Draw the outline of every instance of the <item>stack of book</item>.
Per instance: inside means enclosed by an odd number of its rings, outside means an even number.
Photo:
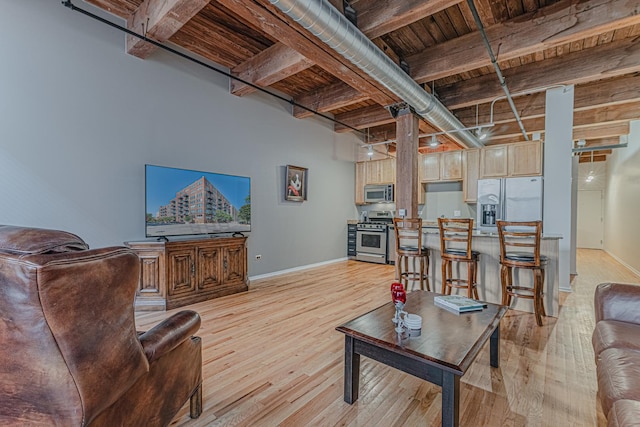
[[[477,301],[473,299],[462,296],[454,295],[443,295],[434,297],[434,303],[438,306],[460,313],[464,312],[481,310],[486,307],[486,304]]]

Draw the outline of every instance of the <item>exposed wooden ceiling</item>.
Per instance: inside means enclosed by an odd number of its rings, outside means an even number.
[[[575,84],[574,141],[585,140],[587,148],[619,144],[619,136],[629,134],[629,120],[640,119],[640,3],[634,0],[473,0],[529,138],[535,133],[544,133],[545,95],[535,90],[553,85]],[[400,101],[395,95],[325,45],[265,0],[84,0],[125,20],[129,29],[163,43],[176,45],[227,68],[241,80],[289,95],[298,105],[336,117],[335,132],[363,131],[373,142],[394,139],[395,121],[384,107]],[[467,126],[489,123],[493,104],[493,125],[487,145],[523,141],[524,137],[508,104],[467,2],[458,0],[328,0],[342,12],[349,6],[357,12],[357,27],[394,61],[407,64],[412,78],[434,95]],[[132,36],[127,36],[127,53],[143,58],[151,56],[156,47]],[[247,96],[257,89],[240,81],[232,80],[229,90],[237,96]],[[458,149],[459,145],[446,135],[439,135],[441,144],[436,150]],[[314,114],[296,105],[292,113],[301,120]],[[593,161],[604,160],[611,149],[593,152]],[[428,134],[440,130],[422,121],[421,132]],[[429,151],[428,138],[422,138],[420,151]],[[581,160],[592,161],[591,151],[581,154]]]

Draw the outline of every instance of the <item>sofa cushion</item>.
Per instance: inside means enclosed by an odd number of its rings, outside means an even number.
[[[621,399],[640,400],[640,351],[636,350],[620,348],[609,348],[601,352],[597,366],[598,395],[601,401],[604,413],[608,414],[614,402]]]
[[[640,402],[633,400],[617,400],[613,405],[611,410],[608,415],[608,427],[640,427]]]
[[[592,343],[596,359],[601,352],[609,348],[624,348],[640,350],[640,325],[636,324],[612,320],[604,320],[597,323],[592,336]]]

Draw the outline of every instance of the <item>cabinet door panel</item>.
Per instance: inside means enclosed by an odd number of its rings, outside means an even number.
[[[432,181],[436,181],[440,180],[440,153],[432,153],[419,156],[419,180],[422,182]]]
[[[364,199],[364,187],[366,183],[366,166],[364,162],[359,162],[355,164],[355,204],[364,204],[365,200]]]
[[[232,246],[224,249],[224,254],[223,265],[224,283],[227,284],[234,282],[243,282],[244,278],[245,264],[245,251],[244,246]]]
[[[449,181],[453,181],[462,180],[462,150],[452,151],[442,152],[440,155],[440,180]]]
[[[487,147],[481,150],[480,157],[480,178],[502,177],[506,177],[508,173],[508,167],[507,144],[493,147]]]
[[[542,145],[541,141],[533,141],[529,142],[514,144],[510,144],[508,148],[509,162],[509,176],[527,176],[542,175]]]
[[[220,268],[221,262],[221,248],[217,247],[206,247],[198,249],[198,260],[197,269],[198,279],[197,281],[199,290],[211,290],[216,288],[221,282]]]
[[[464,151],[463,160],[463,195],[465,203],[477,203],[477,187],[479,175],[479,164],[480,150],[476,149],[469,149]]]
[[[168,292],[169,296],[177,296],[191,293],[195,291],[195,275],[194,250],[178,250],[168,252]]]

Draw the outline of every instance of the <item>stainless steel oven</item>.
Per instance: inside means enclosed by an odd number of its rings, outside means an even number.
[[[356,260],[385,264],[387,261],[387,225],[379,223],[357,223]]]

